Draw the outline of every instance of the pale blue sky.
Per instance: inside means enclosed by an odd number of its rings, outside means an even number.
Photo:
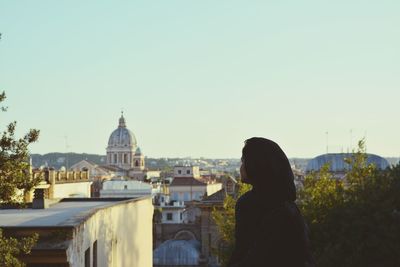
[[[133,131],[143,152],[150,157],[192,156],[219,157],[239,157],[244,139],[253,136],[264,136],[277,141],[290,157],[312,157],[326,152],[326,132],[329,132],[328,144],[330,152],[345,151],[366,134],[368,152],[386,156],[400,156],[400,15],[400,1],[322,1],[256,1],[190,0],[174,1],[4,1],[0,2],[0,31],[3,35],[0,44],[0,90],[7,91],[9,112],[1,114],[1,125],[16,119],[20,136],[29,128],[41,129],[40,141],[31,147],[33,153],[62,152],[69,151],[104,154],[109,135],[116,128],[121,109],[124,109],[128,127]],[[66,150],[65,135],[70,147]]]

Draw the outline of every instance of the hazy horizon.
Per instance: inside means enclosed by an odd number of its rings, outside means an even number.
[[[191,1],[173,0],[165,2],[131,1],[114,2],[100,1],[42,1],[26,2],[8,0],[0,2],[0,91],[6,90],[8,111],[0,114],[0,130],[9,122],[16,120],[18,137],[32,127],[41,130],[39,142],[31,146],[31,152],[42,154],[53,151],[104,154],[109,136],[116,127],[122,109],[129,129],[135,134],[142,152],[148,157],[178,157],[239,158],[244,140],[253,136],[262,136],[276,141],[291,158],[311,158],[329,152],[346,152],[356,147],[358,139],[366,138],[367,152],[386,157],[400,157],[399,101],[400,97],[400,15],[400,2],[385,0],[374,3],[347,0],[331,2],[313,0],[301,1]]]
[[[223,159],[236,160],[240,160],[240,157],[206,157],[202,156],[198,157],[194,157],[189,155],[187,156],[179,156],[181,157],[176,156],[166,157],[162,156],[158,157],[154,157],[150,155],[145,155],[145,158],[164,159],[162,158],[173,159],[183,159],[188,158],[195,159],[199,159],[203,158],[208,159]],[[73,152],[75,151],[68,152],[52,151],[54,152],[36,153],[32,153],[30,154],[37,155],[41,155],[41,156],[49,154],[79,154],[96,155],[106,157],[106,153],[101,154],[82,152]],[[292,157],[289,155],[287,155],[289,159],[311,159],[318,156],[323,155],[326,153],[321,153],[323,154],[319,154],[312,157]],[[376,154],[376,155],[380,156],[387,159],[399,159],[400,161],[400,156],[388,156],[380,155]],[[345,151],[347,152],[327,152],[330,153],[339,154],[341,153],[346,154],[351,153],[353,152],[349,152]],[[369,154],[375,154],[374,152]]]

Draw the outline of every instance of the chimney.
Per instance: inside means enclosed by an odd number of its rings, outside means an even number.
[[[49,207],[49,204],[47,199],[45,199],[45,189],[41,188],[36,188],[34,191],[34,197],[32,205],[33,210],[34,209],[44,209]]]

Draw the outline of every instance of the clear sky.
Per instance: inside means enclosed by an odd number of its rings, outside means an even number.
[[[18,123],[18,134],[22,135],[29,128],[41,129],[40,141],[31,147],[32,153],[63,152],[67,151],[104,154],[109,135],[117,126],[120,113],[123,108],[128,126],[135,134],[142,151],[149,157],[198,156],[211,157],[239,157],[244,139],[253,136],[263,136],[277,141],[290,157],[313,157],[326,152],[327,142],[329,152],[346,151],[365,135],[368,152],[386,156],[400,156],[400,1],[362,1],[345,0],[329,1],[320,0],[284,1],[185,0],[151,1],[30,1],[2,0],[0,4],[0,90],[6,90],[8,112],[0,114],[0,127],[15,119]]]

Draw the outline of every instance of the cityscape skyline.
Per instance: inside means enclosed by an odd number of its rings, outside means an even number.
[[[6,91],[8,111],[1,114],[0,126],[4,129],[7,123],[16,120],[18,137],[33,127],[41,130],[39,142],[31,146],[31,153],[70,152],[104,154],[109,135],[117,127],[121,110],[123,109],[128,128],[133,131],[144,154],[150,157],[180,157],[239,158],[244,140],[253,136],[262,136],[276,141],[290,157],[311,158],[327,152],[346,152],[356,147],[358,139],[366,138],[367,152],[386,157],[400,157],[400,126],[396,123],[400,114],[398,108],[400,77],[400,36],[398,32],[400,3],[390,1],[361,4],[357,1],[337,1],[333,3],[321,3],[317,1],[266,3],[258,0],[251,4],[232,1],[205,1],[199,2],[169,1],[165,3],[129,2],[113,3],[93,1],[82,3],[78,1],[44,1],[28,3],[5,1],[0,4],[0,91]]]

